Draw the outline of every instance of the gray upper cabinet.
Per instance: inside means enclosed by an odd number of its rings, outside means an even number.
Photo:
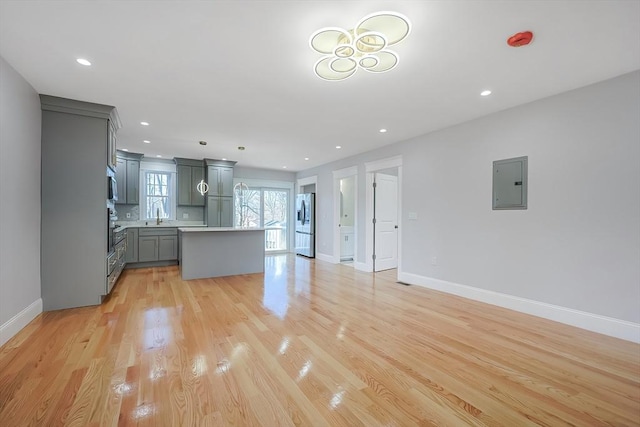
[[[177,204],[183,206],[191,206],[191,195],[192,175],[190,166],[177,165],[177,185],[178,193]]]
[[[126,204],[126,190],[127,162],[125,159],[118,157],[116,165],[116,179],[117,185],[118,199],[117,204]]]
[[[198,191],[198,184],[205,179],[203,160],[197,160],[178,158],[173,159],[177,166],[177,188],[178,192],[177,203],[180,206],[195,206],[200,207],[205,206],[205,196]]]
[[[118,192],[118,199],[117,204],[127,204],[134,205],[139,203],[140,161],[143,156],[142,154],[117,151],[117,158],[116,177]]]
[[[233,168],[225,167],[209,166],[207,170],[208,175],[209,195],[214,196],[233,196]]]
[[[208,196],[222,196],[233,197],[233,168],[236,162],[210,159],[205,159],[205,163],[207,167],[207,182],[209,185],[209,189]]]
[[[116,166],[116,157],[111,155],[111,149],[115,149],[115,132],[121,126],[115,107],[49,96],[40,94],[42,113],[41,162],[41,256],[40,260],[42,300],[44,311],[100,304],[108,289],[107,274],[108,234],[109,217],[106,203],[108,195],[107,168]]]
[[[139,175],[140,165],[140,160],[127,160],[127,178],[126,182],[127,198],[127,204],[139,204],[139,185],[140,179]]]
[[[108,150],[107,166],[111,168],[112,170],[116,168],[117,162],[117,152],[116,133],[119,126],[119,118],[117,128],[116,125],[111,119],[108,123],[107,152]]]
[[[192,185],[191,186],[191,206],[198,206],[202,207],[205,206],[205,196],[198,191],[197,187],[199,183],[204,181],[205,175],[205,171],[204,166],[200,167],[192,167],[191,170]]]

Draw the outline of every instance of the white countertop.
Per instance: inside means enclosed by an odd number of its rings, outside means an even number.
[[[227,232],[256,231],[264,231],[266,228],[246,228],[224,227],[205,227],[199,226],[201,227],[178,227],[178,230],[184,233],[201,232]]]

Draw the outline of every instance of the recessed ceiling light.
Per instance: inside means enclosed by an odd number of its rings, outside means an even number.
[[[481,96],[487,96],[491,94],[492,92],[489,90],[485,90],[480,93]]]
[[[143,142],[148,144],[152,141],[147,140],[143,140]]]
[[[222,158],[223,161],[226,161],[228,159],[226,158]]]
[[[123,148],[122,151],[128,152],[129,150],[125,148]]]
[[[288,167],[286,166],[282,166],[283,169],[286,169]]]
[[[386,133],[387,131],[388,130],[383,128],[378,131],[381,133]]]
[[[202,140],[198,142],[200,143],[199,144],[204,146],[207,145],[207,142]]]
[[[334,148],[339,149],[343,148],[339,145],[338,145]]]
[[[82,58],[78,58],[76,61],[80,64],[86,66],[91,66],[91,62],[86,59]]]
[[[146,122],[143,121],[139,123],[144,126],[149,126],[149,124],[150,123]]]
[[[161,155],[156,155],[156,157],[160,158],[163,156]]]
[[[310,159],[307,157],[305,157],[304,160],[307,161]]]

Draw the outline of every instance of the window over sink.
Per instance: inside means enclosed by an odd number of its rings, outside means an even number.
[[[161,219],[170,219],[171,215],[171,199],[170,190],[171,174],[164,172],[153,172],[152,171],[144,173],[145,187],[146,211],[145,219],[153,219],[158,217]]]

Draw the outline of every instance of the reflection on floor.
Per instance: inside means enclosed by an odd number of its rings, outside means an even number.
[[[177,267],[126,270],[109,298],[100,306],[43,313],[0,349],[0,426],[80,425],[85,426],[148,425],[169,426],[259,426],[506,425],[637,425],[640,411],[640,349],[638,345],[477,302],[421,288],[396,284],[396,269],[368,274],[349,267],[290,255],[275,255],[265,258],[265,273],[182,282]]]

